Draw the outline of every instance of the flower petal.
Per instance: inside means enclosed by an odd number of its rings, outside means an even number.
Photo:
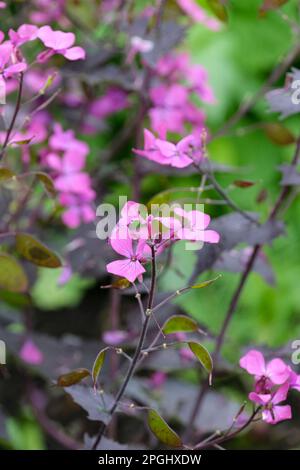
[[[249,374],[261,376],[265,374],[265,361],[263,356],[262,353],[256,350],[250,350],[246,355],[241,358],[239,363],[241,367],[245,369]]]
[[[284,383],[288,379],[290,375],[290,371],[288,367],[281,359],[275,358],[267,364],[266,369],[266,374],[274,384],[278,384],[279,385]]]

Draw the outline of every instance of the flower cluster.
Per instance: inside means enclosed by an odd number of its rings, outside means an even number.
[[[152,129],[164,138],[167,132],[171,132],[183,134],[188,125],[195,133],[199,133],[203,127],[205,116],[203,111],[198,108],[192,99],[194,96],[204,102],[213,103],[214,99],[213,93],[208,84],[208,78],[207,73],[201,65],[195,65],[190,63],[188,54],[182,53],[177,54],[171,53],[160,59],[156,67],[155,72],[159,80],[150,88],[150,97],[152,104],[149,114]]]
[[[34,10],[30,14],[30,20],[34,23],[38,24],[42,24],[54,22],[58,22],[65,26],[69,26],[69,22],[64,15],[66,0],[57,0],[54,2],[50,2],[47,0],[33,0],[33,4]]]
[[[240,366],[246,370],[247,372],[255,377],[254,390],[249,395],[249,399],[262,407],[262,419],[270,424],[275,424],[284,420],[291,419],[292,415],[290,405],[281,404],[286,400],[289,389],[295,389],[300,391],[300,376],[296,374],[293,370],[280,359],[276,358],[266,363],[262,353],[256,350],[252,350],[240,359]]]
[[[199,163],[204,156],[201,149],[200,138],[194,135],[187,136],[181,140],[176,144],[156,137],[149,130],[145,129],[144,132],[144,150],[134,149],[134,152],[138,155],[146,158],[162,165],[167,165],[178,168],[184,168],[191,165],[195,162]]]
[[[105,94],[93,100],[89,103],[87,107],[88,119],[84,124],[83,129],[86,134],[94,134],[97,130],[97,124],[106,118],[115,113],[122,110],[127,108],[129,104],[128,99],[127,93],[123,90],[115,86],[111,86],[106,90]]]
[[[86,223],[92,221],[95,217],[95,213],[91,206],[91,202],[95,199],[95,193],[91,187],[91,180],[89,175],[83,171],[89,150],[88,144],[76,139],[72,130],[64,131],[59,124],[55,124],[53,133],[49,139],[49,147],[42,155],[42,159],[47,166],[52,170],[55,187],[60,194],[59,199],[62,206],[66,208],[62,216],[63,221],[69,228],[75,228],[79,226],[82,221]]]
[[[5,90],[6,94],[11,91],[8,84],[12,79],[16,79],[20,74],[30,70],[22,51],[21,46],[29,42],[39,39],[46,48],[46,49],[37,55],[37,62],[46,62],[53,54],[61,54],[67,59],[72,61],[86,58],[84,48],[74,46],[75,39],[75,35],[70,32],[56,31],[47,25],[40,28],[32,24],[23,24],[16,30],[10,29],[8,33],[8,39],[5,39],[5,34],[0,30],[0,90]],[[13,85],[12,89],[16,88]]]
[[[151,247],[152,245],[158,255],[171,243],[180,240],[198,241],[212,243],[219,243],[219,234],[212,230],[206,230],[210,222],[210,217],[199,210],[187,211],[179,207],[172,208],[172,213],[168,215],[156,215],[148,214],[146,207],[130,200],[122,209],[120,218],[110,237],[110,243],[115,252],[124,257],[124,259],[111,262],[107,266],[107,272],[126,278],[133,283],[137,278],[142,281],[142,275],[146,271],[143,265],[151,258]]]

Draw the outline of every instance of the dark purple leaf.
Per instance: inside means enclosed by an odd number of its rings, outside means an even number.
[[[100,392],[96,392],[92,387],[88,387],[83,385],[74,385],[65,389],[65,391],[73,398],[74,402],[80,406],[86,411],[88,415],[88,419],[95,421],[100,421],[108,424],[111,418],[108,412],[113,400],[111,396],[106,394],[100,394]]]
[[[300,174],[294,166],[288,165],[282,165],[278,167],[281,172],[282,174],[281,186],[295,186],[300,185]]]
[[[292,88],[295,82],[300,79],[300,70],[293,68],[291,72],[287,76],[287,85],[283,88],[275,89],[268,92],[265,96],[269,104],[271,112],[277,112],[281,114],[281,118],[285,118],[291,115],[296,114],[300,112],[299,91],[299,86],[296,88]]]
[[[197,276],[202,273],[211,268],[220,257],[223,252],[231,250],[241,243],[244,243],[251,246],[258,244],[267,244],[277,237],[284,234],[284,226],[282,222],[276,221],[271,221],[259,226],[248,220],[240,214],[236,213],[232,213],[218,218],[212,222],[211,227],[221,235],[220,243],[216,245],[205,244],[203,248],[199,252],[197,263],[195,270]]]
[[[217,271],[226,271],[235,273],[239,273],[244,271],[246,265],[249,258],[249,249],[247,248],[242,250],[231,250],[227,252],[223,252],[220,257],[213,266],[213,269]],[[260,274],[265,280],[265,281],[271,285],[275,285],[275,279],[273,271],[267,260],[264,255],[260,255],[257,259],[254,265],[254,271]]]

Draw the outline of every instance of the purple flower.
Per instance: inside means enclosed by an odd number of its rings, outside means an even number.
[[[34,40],[38,37],[38,32],[39,30],[37,26],[29,24],[24,24],[19,27],[17,31],[15,31],[12,29],[9,30],[9,36],[12,44],[17,47],[22,45],[27,42]]]
[[[144,259],[144,250],[146,242],[145,240],[139,240],[138,242],[134,242],[130,237],[129,232],[126,239],[115,236],[110,239],[110,243],[112,247],[118,254],[122,255],[125,259],[114,261],[108,264],[106,268],[109,273],[124,277],[131,282],[133,282],[143,274],[145,270],[141,263]]]
[[[25,71],[27,69],[27,65],[24,61],[20,61],[16,58],[14,47],[10,41],[7,41],[0,45],[0,76],[2,75],[4,79],[12,78],[15,75]]]
[[[244,356],[240,360],[240,366],[246,370],[250,374],[255,376],[256,384],[256,391],[259,392],[268,388],[273,385],[280,385],[285,383],[289,378],[291,373],[290,369],[281,359],[277,358],[272,360],[266,364],[265,360],[261,352],[255,350],[251,350]]]
[[[67,59],[73,61],[83,59],[85,58],[85,52],[83,48],[79,47],[72,47],[75,42],[75,35],[71,32],[54,31],[50,26],[44,26],[39,29],[38,33],[38,37],[48,49],[40,54],[38,58],[41,62],[48,60],[52,55],[57,54],[63,55]]]
[[[44,359],[43,354],[38,347],[34,344],[32,340],[27,340],[23,345],[20,352],[20,356],[22,360],[30,364],[34,365],[38,365],[42,363]]]
[[[116,346],[125,341],[128,337],[128,333],[124,331],[120,330],[111,330],[105,332],[102,337],[103,341],[107,344],[112,346]]]
[[[286,400],[289,389],[289,383],[286,383],[277,389],[276,393],[270,394],[259,394],[255,392],[251,392],[249,395],[249,399],[255,403],[259,404],[263,407],[262,416],[263,420],[270,424],[275,424],[281,421],[293,418],[292,417],[291,408],[289,405],[280,405],[280,403]]]
[[[145,129],[144,132],[144,150],[134,149],[134,152],[138,155],[163,165],[167,165],[178,168],[184,168],[190,165],[195,161],[199,161],[202,156],[201,151],[197,145],[196,139],[194,135],[187,136],[181,140],[176,144],[155,137],[149,130]]]

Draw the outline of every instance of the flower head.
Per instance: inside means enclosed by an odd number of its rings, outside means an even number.
[[[9,35],[11,42],[14,46],[20,46],[30,41],[35,40],[38,36],[38,32],[39,30],[37,26],[29,24],[24,24],[19,27],[17,31],[15,31],[12,29],[9,30]]]
[[[272,394],[259,394],[255,392],[251,392],[249,395],[249,399],[255,403],[259,404],[263,407],[262,416],[263,420],[270,424],[275,424],[281,421],[293,418],[292,417],[291,408],[289,405],[280,405],[280,403],[286,400],[289,388],[289,383],[286,383],[278,388],[277,391]]]
[[[261,352],[255,350],[251,350],[244,356],[240,360],[240,366],[246,370],[250,374],[255,376],[256,384],[256,391],[264,390],[269,387],[273,385],[280,385],[285,383],[289,379],[291,372],[289,367],[280,359],[276,358],[267,363],[266,363],[264,358]]]
[[[144,132],[144,150],[134,149],[134,152],[138,155],[163,165],[167,165],[178,168],[184,168],[191,165],[194,161],[198,161],[202,158],[202,153],[198,146],[196,137],[192,135],[187,136],[181,140],[177,144],[155,137],[149,130],[145,129]]]
[[[118,233],[115,233],[115,236],[110,239],[110,243],[112,247],[116,252],[124,257],[124,259],[111,262],[105,267],[109,273],[124,277],[131,282],[133,282],[138,278],[145,272],[145,268],[141,264],[145,258],[144,253],[144,249],[146,244],[146,240],[140,240],[135,242],[130,238],[130,234],[128,232],[128,237],[125,239],[118,237]]]
[[[47,47],[47,51],[40,54],[38,59],[43,62],[49,59],[52,55],[57,54],[63,55],[67,59],[72,61],[76,60],[85,59],[85,52],[83,48],[75,46],[73,47],[75,40],[75,35],[71,32],[55,31],[49,26],[44,26],[39,29],[38,33],[38,37],[43,43]]]

